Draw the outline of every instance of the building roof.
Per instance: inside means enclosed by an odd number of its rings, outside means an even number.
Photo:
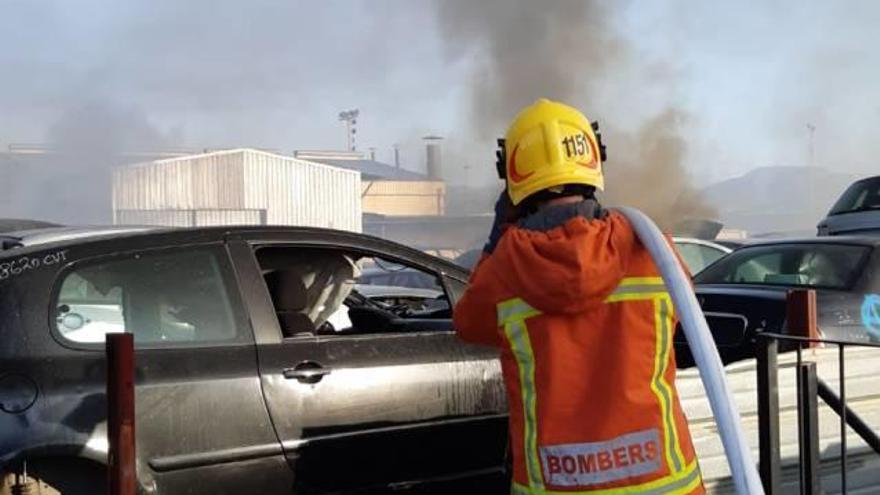
[[[128,165],[127,168],[144,167],[148,167],[161,164],[176,163],[185,163],[213,157],[232,155],[258,155],[278,161],[284,161],[303,164],[305,163],[318,167],[332,169],[344,169],[339,172],[347,174],[357,169],[345,167],[334,167],[331,163],[326,163],[308,158],[303,158],[296,156],[278,154],[253,148],[233,148],[207,152],[198,154],[172,157],[149,161]]]
[[[362,176],[364,180],[389,180],[412,181],[423,181],[430,180],[427,175],[392,166],[378,161],[367,159],[357,159],[319,158],[311,157],[307,160],[361,172]]]
[[[365,152],[355,151],[311,150],[299,150],[294,152],[295,157],[307,160],[361,172],[363,180],[387,180],[410,181],[429,181],[433,180],[426,175],[377,161]]]

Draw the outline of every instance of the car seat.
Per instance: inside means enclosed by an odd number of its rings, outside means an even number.
[[[308,306],[307,289],[301,275],[297,272],[292,270],[275,270],[265,275],[266,283],[269,289],[283,335],[288,338],[300,334],[313,334],[315,330],[315,324],[307,314]]]

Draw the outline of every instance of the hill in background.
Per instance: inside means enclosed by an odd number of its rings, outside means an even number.
[[[825,216],[833,203],[849,184],[865,175],[833,172],[823,168],[798,166],[769,166],[755,169],[742,176],[720,182],[705,188],[702,192],[705,199],[717,209],[719,219],[727,228],[747,230],[750,235],[773,234],[815,235],[817,223]]]

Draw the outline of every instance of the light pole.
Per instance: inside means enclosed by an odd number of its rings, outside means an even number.
[[[346,122],[347,149],[350,151],[355,151],[356,147],[356,120],[359,114],[358,108],[346,111],[340,112],[338,116],[339,120]]]

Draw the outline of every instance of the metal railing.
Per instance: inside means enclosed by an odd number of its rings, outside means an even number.
[[[819,474],[819,452],[818,399],[823,401],[839,416],[840,454],[840,473],[841,493],[847,493],[847,428],[851,428],[875,453],[880,454],[880,437],[863,419],[847,405],[845,372],[846,368],[845,349],[849,347],[880,348],[878,343],[843,341],[772,333],[762,333],[758,335],[757,357],[757,382],[760,456],[759,468],[766,494],[781,494],[782,466],[781,468],[778,368],[779,342],[789,343],[796,348],[796,374],[800,493],[810,495],[821,493]],[[817,346],[837,346],[839,385],[839,394],[835,393],[829,385],[818,376],[815,362],[804,362],[802,349]]]

